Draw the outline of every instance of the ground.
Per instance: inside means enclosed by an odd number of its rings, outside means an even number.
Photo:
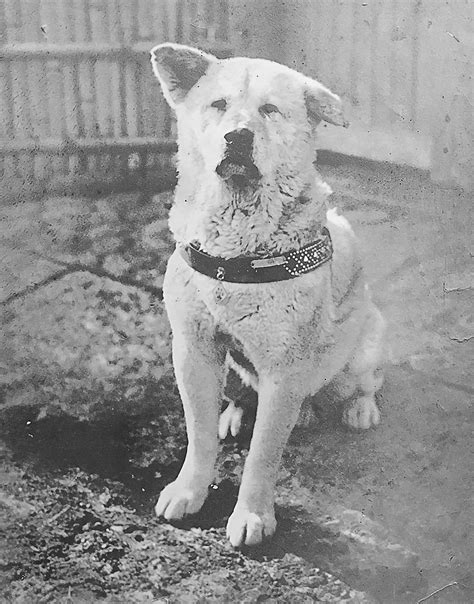
[[[255,550],[236,552],[225,541],[225,521],[233,506],[251,431],[251,412],[241,436],[222,445],[218,474],[202,513],[175,527],[153,517],[153,506],[160,489],[178,473],[186,444],[181,410],[169,359],[169,330],[161,303],[161,279],[171,244],[165,223],[171,195],[121,194],[90,198],[58,197],[12,204],[2,208],[1,325],[3,342],[0,369],[2,427],[0,509],[0,598],[6,602],[313,602],[417,602],[441,588],[428,602],[470,602],[474,600],[472,433],[472,285],[471,200],[462,191],[441,189],[430,182],[427,175],[407,168],[325,157],[320,169],[335,191],[332,202],[350,219],[361,241],[374,297],[388,320],[389,355],[385,384],[379,398],[383,419],[380,427],[360,434],[341,427],[338,411],[326,400],[315,401],[316,425],[294,431],[286,451],[278,487],[278,532],[273,540]],[[252,395],[232,380],[227,395],[250,399]]]

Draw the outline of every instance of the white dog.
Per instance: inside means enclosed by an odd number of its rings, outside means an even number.
[[[357,250],[357,242],[348,222],[334,211],[327,212],[327,199],[331,191],[315,171],[315,129],[321,120],[337,125],[345,125],[340,98],[316,81],[274,62],[247,58],[218,59],[197,49],[175,44],[162,44],[152,49],[152,64],[165,96],[177,115],[179,180],[169,222],[178,246],[169,261],[164,284],[165,303],[173,331],[173,361],[186,419],[188,442],[186,460],[176,480],[162,491],[155,512],[171,520],[197,512],[205,500],[213,477],[219,437],[238,430],[242,411],[231,404],[218,421],[227,367],[230,363],[258,392],[258,409],[250,450],[246,461],[238,501],[227,525],[227,534],[233,546],[256,544],[275,532],[274,491],[282,452],[304,401],[330,382],[341,396],[348,400],[342,419],[353,428],[369,428],[381,419],[373,396],[383,383],[379,365],[385,321],[370,299]]]

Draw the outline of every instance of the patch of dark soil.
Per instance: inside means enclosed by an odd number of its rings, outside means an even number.
[[[314,553],[318,546],[310,546],[318,530],[310,521],[301,523],[296,519],[301,510],[288,507],[277,509],[280,527],[275,540],[255,549],[238,552],[232,549],[225,537],[225,524],[235,504],[244,461],[251,435],[255,405],[251,393],[234,385],[231,378],[228,392],[239,404],[250,403],[239,440],[227,439],[220,449],[216,484],[210,485],[208,498],[200,513],[172,525],[158,519],[153,515],[153,506],[161,489],[177,475],[184,457],[186,441],[181,408],[171,383],[152,408],[134,417],[117,412],[110,406],[92,421],[80,421],[64,414],[37,419],[37,407],[19,407],[4,411],[1,417],[7,446],[0,454],[4,486],[0,492],[0,592],[7,601],[24,602],[98,601],[155,602],[258,602],[269,600],[283,602],[344,601],[363,602],[369,600],[308,562],[306,546]],[[303,536],[302,547],[296,545]]]
[[[105,403],[102,412],[93,420],[83,421],[62,412],[38,419],[38,408],[34,406],[19,406],[3,410],[0,416],[0,425],[4,438],[16,461],[26,464],[39,474],[57,473],[76,468],[105,480],[111,479],[124,485],[130,493],[130,500],[137,510],[149,512],[153,501],[164,486],[175,478],[183,462],[186,450],[186,438],[182,409],[173,380],[163,381],[159,389],[149,393],[149,398],[154,402],[140,406],[140,414],[131,415],[115,409],[113,402]],[[200,526],[212,526],[211,518],[216,519],[215,510],[223,507],[230,510],[236,496],[236,487],[232,486],[230,478],[236,483],[240,481],[242,454],[248,447],[251,437],[256,406],[256,394],[231,379],[227,391],[236,403],[245,405],[244,423],[237,439],[228,439],[222,448],[219,465],[222,470],[218,478],[219,486],[213,485],[209,500],[199,515]]]
[[[93,422],[80,421],[67,415],[54,416],[37,421],[25,418],[34,417],[34,408],[30,416],[24,407],[20,417],[14,421],[10,416],[7,426],[5,440],[17,461],[28,465],[35,472],[43,476],[60,474],[74,468],[95,476],[98,481],[113,480],[127,488],[129,503],[138,509],[148,509],[160,490],[178,474],[185,452],[185,438],[182,431],[176,430],[173,434],[160,432],[163,422],[158,417],[143,416],[132,418],[122,415],[109,415]],[[146,440],[148,433],[152,438]],[[155,459],[147,459],[153,455]]]
[[[3,471],[9,478],[0,494],[0,538],[2,555],[0,561],[0,590],[5,601],[24,602],[82,602],[86,601],[125,602],[260,602],[268,599],[282,602],[343,601],[360,602],[368,600],[317,568],[311,568],[302,558],[282,552],[280,559],[272,559],[267,556],[252,556],[233,550],[225,538],[223,524],[235,494],[235,488],[230,480],[211,490],[209,501],[201,513],[194,521],[206,526],[205,530],[195,527],[191,521],[178,528],[161,522],[150,514],[139,514],[130,505],[130,492],[123,484],[75,469],[52,473],[36,474],[25,464],[14,463],[4,452]],[[216,508],[221,512],[216,526]]]

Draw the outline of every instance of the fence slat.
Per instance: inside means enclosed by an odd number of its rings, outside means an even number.
[[[109,65],[105,58],[97,56],[94,62],[93,73],[93,85],[95,92],[96,130],[96,137],[101,138],[113,135],[113,119],[111,103],[111,94]],[[91,24],[91,38],[93,44],[110,43],[110,34],[107,10],[109,5],[98,0],[89,0],[89,9]],[[111,161],[110,154],[105,153],[97,157],[97,172],[103,174],[109,170]]]
[[[21,14],[21,6],[17,0],[4,0],[4,11],[6,40],[8,43],[23,42],[23,36]]]
[[[138,92],[136,84],[136,77],[137,65],[133,62],[131,62],[125,66],[125,98],[127,99],[126,108],[126,129],[128,136],[135,137],[139,136],[138,119],[139,103],[138,96]]]
[[[390,84],[390,77],[391,69],[390,58],[392,18],[390,11],[384,9],[384,0],[377,0],[377,8],[378,12],[377,25],[377,38],[372,48],[372,62],[371,66],[373,83],[373,97],[372,118],[374,125],[380,126],[385,124],[390,127],[394,117],[391,107]]]
[[[176,0],[163,0],[164,2],[167,20],[167,38],[162,41],[167,41],[174,42],[178,40],[177,34],[178,26],[177,19]]]
[[[21,6],[22,24],[23,38],[29,42],[40,42],[44,35],[41,29],[40,14],[40,6],[38,2],[26,0],[21,0]]]
[[[30,96],[30,109],[32,117],[32,135],[37,141],[48,137],[50,126],[50,116],[45,99],[48,96],[45,68],[44,63],[36,60],[30,60],[28,63],[28,77]],[[34,164],[34,171],[35,179],[42,180],[49,177],[48,160],[43,156],[36,156],[33,158]]]

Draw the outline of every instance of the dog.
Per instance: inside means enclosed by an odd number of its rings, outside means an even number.
[[[166,99],[176,113],[178,138],[178,183],[169,223],[177,245],[168,262],[164,283],[164,299],[173,334],[172,349],[174,369],[184,410],[188,439],[187,455],[178,477],[161,492],[155,514],[172,520],[200,511],[214,476],[219,435],[237,434],[243,411],[232,403],[218,419],[228,366],[258,391],[258,405],[253,434],[235,508],[227,523],[227,536],[233,546],[256,545],[275,532],[274,494],[282,453],[304,402],[330,383],[338,396],[347,399],[342,421],[354,428],[366,429],[379,423],[381,417],[374,398],[383,381],[381,365],[385,321],[372,301],[364,277],[357,241],[347,220],[328,207],[329,188],[315,170],[316,142],[315,129],[321,121],[347,127],[340,98],[314,79],[272,61],[246,58],[218,59],[212,55],[187,46],[165,43],[151,49],[152,65]]]

